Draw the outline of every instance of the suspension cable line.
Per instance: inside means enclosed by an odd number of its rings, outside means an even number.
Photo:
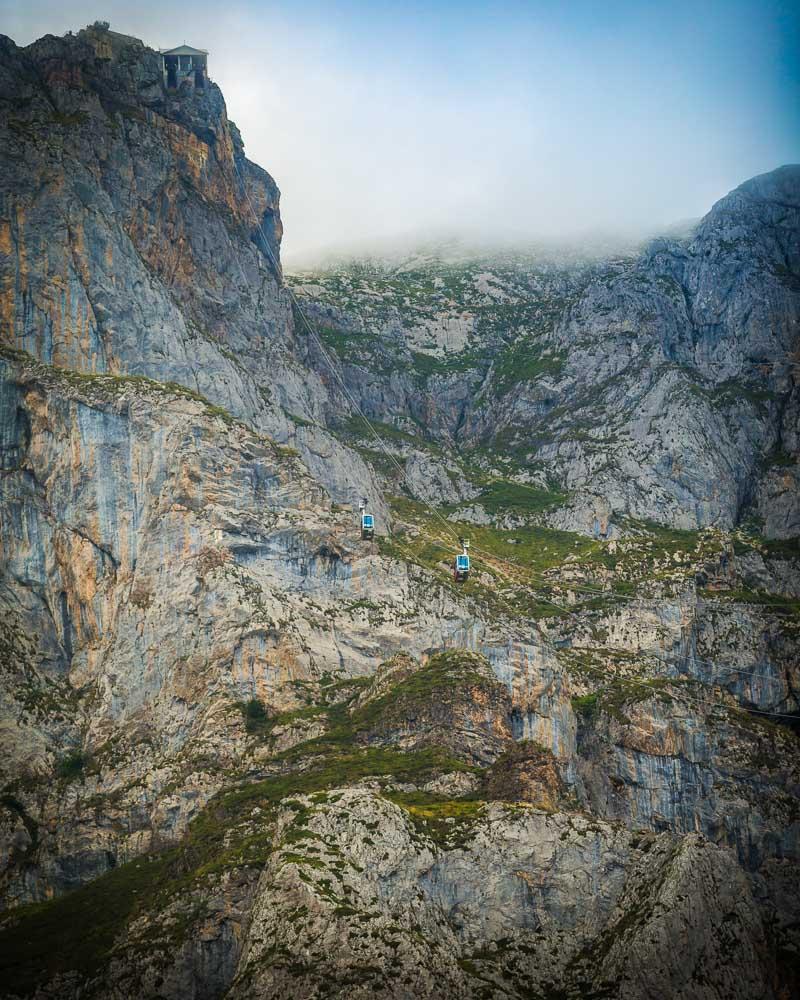
[[[382,439],[348,388],[337,367],[319,338],[301,306],[297,296],[289,283],[284,282],[283,286],[287,291],[297,313],[321,354],[334,378],[338,381],[347,400],[366,426],[383,453],[397,471],[413,497],[414,492],[402,466],[385,446]],[[276,278],[280,279],[281,269],[269,244],[262,224],[254,208],[249,192],[234,154],[232,161],[254,220],[261,235],[264,248],[275,270]],[[441,523],[445,530],[455,539],[459,537],[451,524],[422,496],[420,501]],[[524,573],[524,567],[490,553],[485,553],[477,546],[472,546],[490,562],[495,560]],[[796,719],[796,715],[739,707],[753,714]],[[580,618],[575,612],[537,594],[540,599],[576,618]],[[387,523],[387,529],[395,542],[411,556],[410,562],[416,562],[415,558],[391,530]],[[567,587],[571,590],[579,590],[604,596],[608,592],[585,588]],[[798,362],[775,362],[768,363],[774,366],[800,367]],[[557,647],[543,637],[539,640],[554,652],[558,652]],[[636,601],[640,599],[626,595],[612,595],[630,601]],[[722,669],[744,673],[749,672],[722,665]],[[237,261],[246,285],[249,284],[237,256]],[[712,662],[693,657],[694,662],[702,662],[715,667]],[[758,367],[767,367],[767,363],[749,362]],[[722,362],[707,362],[724,367],[728,367]],[[725,708],[733,707],[718,703],[714,703]],[[759,675],[772,680],[777,679],[766,675]],[[501,597],[501,601],[508,606],[506,599]],[[675,666],[661,661],[666,666]]]
[[[283,283],[293,304],[307,331],[325,360],[329,369],[340,385],[353,410],[360,416],[383,453],[395,468],[413,495],[413,491],[402,467],[388,450],[373,425],[348,388],[337,368],[307,317],[295,293],[288,283]],[[235,157],[233,157],[233,163],[255,222],[260,232],[265,249],[276,271],[276,276],[280,276],[281,270],[266,237],[262,224],[259,220]],[[451,525],[422,497],[422,503],[441,521],[445,528],[455,539],[459,538]]]

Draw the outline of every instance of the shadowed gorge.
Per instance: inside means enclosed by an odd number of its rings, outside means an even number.
[[[136,39],[99,24],[62,38],[49,35],[24,48],[0,36],[0,993],[7,998],[410,998],[782,1000],[798,994],[800,936],[800,656],[800,166],[787,165],[742,183],[680,234],[622,246],[523,245],[489,250],[455,241],[283,270],[278,185],[249,158],[209,66],[185,71]],[[460,537],[471,541],[469,578],[453,579]],[[375,517],[375,538],[361,537],[359,499]]]

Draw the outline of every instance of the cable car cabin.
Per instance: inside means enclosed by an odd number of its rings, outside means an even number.
[[[464,553],[456,555],[454,562],[454,577],[456,581],[463,582],[468,578],[470,570],[470,556]]]
[[[374,517],[372,514],[362,513],[361,520],[361,535],[362,539],[371,540],[374,536]]]

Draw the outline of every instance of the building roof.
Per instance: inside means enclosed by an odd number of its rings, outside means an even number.
[[[160,52],[163,55],[208,55],[208,51],[191,47],[185,44],[171,49],[161,49]]]

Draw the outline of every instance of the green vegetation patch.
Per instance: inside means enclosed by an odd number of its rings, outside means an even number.
[[[368,340],[368,335],[364,333],[347,331],[327,325],[317,324],[315,331],[326,346],[334,350],[337,355],[344,360],[350,360],[357,361],[362,360]]]
[[[398,367],[398,351],[391,343],[377,339],[368,332],[357,330],[349,330],[330,325],[312,322],[312,328],[319,340],[343,362],[361,367],[379,373],[388,374]],[[301,333],[305,330],[305,326],[302,322],[296,326]]]
[[[764,591],[756,591],[742,588],[726,590],[703,588],[698,590],[699,594],[707,600],[723,601],[733,603],[757,605],[764,609],[768,609],[779,616],[795,619],[800,619],[800,600],[788,598],[782,595]]]
[[[520,484],[510,480],[493,480],[472,502],[482,505],[489,514],[496,514],[510,512],[526,515],[539,514],[550,510],[564,503],[568,495],[561,491]]]
[[[360,749],[369,734],[383,731],[401,722],[404,718],[425,712],[426,707],[452,701],[461,692],[477,687],[490,691],[499,691],[503,687],[494,677],[482,656],[466,650],[449,650],[432,656],[426,664],[394,684],[382,695],[360,706],[352,706],[355,693],[346,701],[329,705],[323,709],[329,726],[324,734],[284,751],[277,759],[287,762],[314,760],[315,765],[331,769],[338,775],[333,781],[345,784],[362,776],[361,767],[379,766],[378,777],[393,773],[385,769],[388,764],[406,769],[412,762],[412,756],[387,757],[370,755],[379,751]],[[434,745],[422,752],[433,757],[413,758],[415,765],[427,766],[425,760],[440,761],[443,769],[473,771],[473,767],[452,757],[443,739],[442,745]]]
[[[369,448],[362,446],[356,445],[355,450],[367,461],[372,465],[374,469],[391,480],[392,478],[405,471],[406,459],[402,457],[394,456],[389,457],[384,451]]]
[[[472,558],[477,567],[482,568],[482,555],[495,556],[517,566],[521,572],[530,571],[541,572],[561,565],[568,555],[574,555],[582,559],[606,550],[603,544],[580,534],[533,525],[508,530],[463,522],[453,521],[452,526],[453,535],[463,534],[470,538],[472,546]],[[404,546],[413,548],[420,554],[423,564],[428,563],[421,548],[431,543],[437,551],[447,552],[449,562],[454,554],[455,538],[444,534],[445,530],[424,505],[406,497],[391,497],[392,509],[399,518],[412,524],[421,531],[415,539],[403,539]],[[505,501],[525,503],[535,508],[550,504],[561,494],[519,486],[503,481],[496,488],[495,501],[498,505]],[[443,507],[445,513],[452,508]]]
[[[431,840],[443,849],[452,849],[461,847],[471,840],[476,826],[483,814],[486,803],[481,800],[469,798],[449,799],[445,797],[423,792],[385,792],[384,797],[403,808],[407,812],[418,832]]]
[[[377,448],[378,444],[369,427],[373,428],[382,442],[389,442],[401,445],[410,445],[416,448],[428,448],[439,451],[438,445],[423,438],[421,427],[419,435],[411,433],[386,422],[370,418],[370,426],[359,416],[352,416],[338,423],[339,429],[349,438],[361,439],[366,443]]]
[[[113,399],[131,388],[138,391],[156,393],[160,396],[178,397],[202,404],[208,416],[221,418],[229,427],[239,422],[225,409],[212,403],[205,397],[183,385],[173,382],[160,382],[144,376],[85,372],[42,363],[27,352],[0,344],[0,357],[32,367],[42,376],[56,379],[74,389],[85,391],[95,390],[106,399]],[[251,430],[247,425],[242,424],[246,429]]]
[[[671,702],[674,696],[671,689],[693,683],[691,680],[682,678],[653,678],[647,679],[618,677],[601,690],[571,699],[573,711],[588,722],[603,714],[609,716],[622,724],[629,724],[630,720],[624,711],[626,706],[656,698],[665,703]]]
[[[252,698],[247,701],[236,703],[242,713],[245,723],[245,728],[248,733],[253,733],[262,732],[267,728],[269,721],[265,705],[260,699]]]
[[[578,715],[588,720],[592,719],[598,714],[599,708],[599,694],[595,692],[580,696],[574,696],[571,700],[572,710]]]
[[[56,770],[58,776],[68,781],[81,777],[88,762],[86,757],[83,752],[79,750],[75,750],[62,757],[58,762]]]
[[[486,367],[488,359],[485,353],[469,350],[465,350],[439,356],[415,351],[411,353],[413,374],[420,380],[424,382],[434,376],[445,377],[452,374],[472,371]]]
[[[72,127],[80,125],[88,121],[89,117],[85,112],[79,111],[72,113],[65,113],[54,111],[51,116],[51,123],[67,127]]]
[[[494,370],[494,385],[498,394],[505,394],[516,384],[524,382],[533,382],[543,377],[557,377],[564,370],[566,355],[527,338],[523,338],[506,348],[497,359]]]
[[[672,528],[652,520],[628,518],[625,523],[628,528],[641,535],[658,550],[662,552],[672,554],[678,551],[694,551],[699,547],[703,537],[703,532],[698,530]]]
[[[379,545],[385,554],[407,561],[412,560],[437,574],[442,585],[474,599],[487,615],[498,614],[523,620],[567,616],[564,593],[571,585],[543,575],[561,566],[570,555],[577,564],[594,562],[608,550],[604,543],[579,534],[532,525],[506,530],[487,526],[452,522],[453,535],[463,534],[470,539],[473,571],[466,583],[456,584],[452,578],[451,566],[458,547],[457,543],[423,505],[407,498],[393,497],[390,503],[399,521],[415,528],[414,533],[395,530],[395,537],[379,539]],[[592,598],[573,609],[580,610],[596,599]],[[607,604],[615,599],[612,593],[604,598]],[[535,504],[542,499],[534,494],[530,501]]]
[[[423,714],[427,706],[451,702],[460,695],[464,696],[469,689],[480,688],[488,692],[496,692],[504,688],[492,673],[485,659],[479,654],[463,650],[449,650],[433,655],[426,664],[396,684],[384,695],[355,710],[351,717],[351,725],[355,735],[380,729],[402,720],[405,716]]]
[[[19,907],[10,913],[7,924],[0,932],[0,978],[6,990],[21,995],[33,992],[37,986],[61,972],[73,969],[86,979],[97,973],[109,959],[116,940],[129,921],[148,907],[169,871],[174,852],[165,855],[140,859],[115,869],[78,890],[49,901]]]
[[[77,890],[51,901],[19,908],[9,915],[0,933],[0,979],[13,993],[26,994],[57,974],[73,970],[86,980],[106,966],[116,941],[124,937],[126,925],[144,912],[154,918],[181,895],[207,891],[209,879],[236,868],[262,868],[277,849],[294,844],[293,852],[307,861],[302,825],[309,808],[297,802],[291,836],[285,836],[283,846],[276,841],[275,824],[285,800],[302,794],[316,795],[369,778],[387,782],[422,783],[443,773],[479,771],[452,757],[443,747],[433,746],[414,752],[358,746],[349,706],[367,681],[353,679],[328,684],[325,689],[328,698],[346,691],[345,701],[312,706],[268,719],[263,704],[255,698],[239,706],[246,720],[259,731],[294,718],[326,715],[332,732],[277,756],[275,764],[287,770],[256,782],[238,784],[214,796],[194,820],[180,843],[164,853],[125,864]],[[433,667],[425,680],[417,681],[416,693],[421,696],[461,670],[461,676],[470,676],[469,668],[451,656]],[[181,933],[188,936],[194,918],[181,922]],[[19,812],[22,806],[9,799],[6,808]]]
[[[800,559],[800,537],[795,537],[784,539],[764,539],[760,542],[766,554],[769,558],[780,559]]]

